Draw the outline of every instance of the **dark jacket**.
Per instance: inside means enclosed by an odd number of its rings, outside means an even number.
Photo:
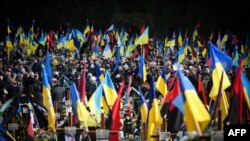
[[[58,112],[62,112],[61,111],[63,107],[63,104],[62,106],[61,102],[65,96],[66,91],[64,87],[63,87],[58,84],[56,84],[56,85],[52,87],[51,92],[52,100],[53,102],[57,102],[58,107],[57,108]]]

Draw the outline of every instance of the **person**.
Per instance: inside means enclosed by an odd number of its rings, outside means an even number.
[[[65,99],[66,91],[65,87],[62,87],[58,82],[56,78],[52,78],[51,88],[51,92],[52,100],[53,102],[57,102],[57,111],[61,113],[62,112],[63,104],[60,102],[63,101]]]
[[[33,72],[38,74],[41,79],[41,74],[42,68],[41,63],[36,59],[34,59],[34,62],[32,66],[32,70]]]
[[[42,103],[42,88],[41,90],[42,86],[42,82],[40,81],[39,80],[39,76],[38,74],[34,74],[34,79],[33,77],[32,82],[33,82],[31,86],[32,97],[34,101],[35,102],[40,105],[44,105]]]

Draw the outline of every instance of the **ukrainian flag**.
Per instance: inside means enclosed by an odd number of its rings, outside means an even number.
[[[6,47],[10,49],[12,49],[14,47],[11,40],[9,35],[7,35],[6,38]]]
[[[184,75],[181,70],[178,70],[177,73],[179,80],[182,92],[184,94],[183,98],[184,104],[184,120],[186,123],[187,132],[188,131],[202,131],[206,128],[209,123],[211,119],[211,118],[208,112],[203,104],[199,98],[196,91],[194,87],[188,78],[185,76]]]
[[[46,40],[46,35],[44,35],[43,31],[41,35],[41,36],[38,42],[42,45],[45,46]]]
[[[56,47],[58,48],[56,49],[61,49],[61,48],[66,46],[67,36],[61,36],[58,41],[58,43]]]
[[[104,76],[101,72],[99,66],[95,63],[94,62],[95,69],[97,80],[98,85],[100,85],[103,80],[104,80]]]
[[[164,66],[162,70],[161,74],[158,79],[156,85],[157,90],[165,97],[166,96],[168,91],[167,87],[166,78],[166,67]]]
[[[214,100],[215,100],[218,94],[219,90],[219,88],[221,80],[222,72],[223,74],[223,79],[221,89],[223,91],[231,85],[229,78],[228,78],[226,73],[225,70],[230,70],[232,65],[232,59],[223,52],[221,51],[217,48],[211,43],[210,44],[210,54],[212,61],[212,68],[213,70],[212,75],[213,85],[209,96]]]
[[[88,126],[96,126],[96,123],[90,115],[86,108],[80,100],[79,96],[79,92],[77,90],[75,83],[73,83],[70,87],[70,94],[72,102],[72,107],[74,112],[77,116],[77,117],[80,122],[81,126],[87,127]]]
[[[117,98],[117,93],[114,86],[109,74],[107,70],[105,73],[105,77],[103,83],[103,87],[105,95],[106,100],[108,105],[110,106],[110,105],[112,106],[115,102]]]
[[[84,31],[84,35],[86,36],[86,34],[90,32],[90,27],[88,23],[88,21],[86,27]]]
[[[177,53],[178,55],[178,62],[181,63],[185,58],[185,54],[184,47],[180,47]]]
[[[50,86],[48,80],[47,72],[46,71],[44,66],[42,66],[43,80],[43,104],[46,108],[48,112],[48,123],[49,128],[55,129],[55,114],[52,101],[51,97]]]
[[[151,89],[149,102],[148,107],[149,114],[148,115],[148,125],[147,140],[149,141],[153,140],[151,138],[151,135],[155,134],[156,132],[157,127],[161,124],[162,121],[159,108],[157,99],[156,98],[155,90],[154,85],[154,78],[152,75],[151,80],[151,84],[150,82]]]
[[[78,40],[80,40],[81,45],[86,42],[86,39],[83,33],[77,29],[72,29],[72,33],[74,37],[75,36]]]
[[[66,42],[67,49],[69,49],[69,51],[76,51],[77,47],[75,46],[74,41],[75,40],[71,39],[67,41]]]
[[[51,66],[51,61],[48,50],[46,54],[45,64],[45,68],[47,73],[48,80],[50,83],[53,76]]]
[[[149,38],[149,34],[148,36],[149,32],[149,28],[148,26],[137,40],[136,39],[135,45],[139,45],[148,44]]]
[[[182,34],[180,30],[178,37],[178,42],[179,46],[183,46],[183,43]]]
[[[242,55],[241,54],[240,60],[244,61],[241,63],[244,65],[248,65],[250,55],[249,50],[250,49],[246,49]]]
[[[139,71],[138,75],[142,78],[143,82],[145,82],[147,78],[146,76],[147,76],[146,68],[144,60],[143,55],[140,55],[139,69]]]
[[[90,98],[88,104],[89,107],[91,112],[94,113],[97,119],[97,122],[100,123],[101,119],[101,105],[102,99],[103,87],[101,83]]]
[[[110,45],[107,43],[104,49],[103,54],[104,58],[111,58],[113,55],[110,48]]]
[[[146,123],[147,122],[148,112],[148,108],[147,104],[143,95],[140,87],[139,86],[139,90],[140,94],[139,92],[140,105],[141,119],[142,123]]]
[[[210,56],[213,58],[212,59],[212,68],[213,70],[216,66],[216,63],[221,63],[221,64],[226,72],[229,72],[227,71],[231,70],[232,66],[232,58],[230,57],[224,52],[217,48],[214,44],[210,43]],[[213,57],[212,56],[217,56],[216,58],[217,58],[216,60],[215,57]]]

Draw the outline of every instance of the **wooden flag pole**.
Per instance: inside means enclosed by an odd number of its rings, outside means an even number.
[[[218,124],[217,127],[218,125],[218,130],[222,130],[222,112],[219,108],[218,112],[218,116],[217,114],[218,118]]]
[[[199,136],[202,136],[202,132],[199,124],[196,120],[195,122],[194,120],[196,128]]]
[[[142,124],[142,137],[143,141],[146,140],[147,140],[147,125],[144,121]]]

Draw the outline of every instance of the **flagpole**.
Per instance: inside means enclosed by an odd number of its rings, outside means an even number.
[[[143,141],[147,139],[147,126],[146,122],[143,122],[142,125],[142,137]]]
[[[196,121],[194,121],[199,137],[200,135],[201,137],[202,133],[199,123]]]
[[[220,101],[222,94],[221,92],[223,80],[223,71],[222,74],[220,84],[218,93],[216,101],[215,106],[212,112],[212,120],[215,118],[217,107],[220,106]]]

